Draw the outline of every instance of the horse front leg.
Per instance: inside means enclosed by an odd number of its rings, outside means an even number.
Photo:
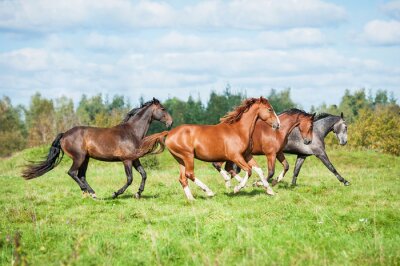
[[[212,164],[215,169],[219,172],[224,179],[226,188],[230,188],[231,184],[230,179],[231,181],[231,178],[228,173],[225,169],[222,169],[223,162],[213,162]]]
[[[267,194],[272,196],[276,194],[275,193],[272,189],[264,175],[264,173],[261,168],[262,167],[259,167],[257,163],[252,156],[251,158],[250,156],[249,164],[253,170],[257,173],[260,178],[261,182],[261,185],[264,187]],[[256,182],[255,184],[257,185],[258,183]],[[268,177],[270,176],[269,174]]]
[[[336,177],[339,181],[340,182],[341,182],[346,186],[350,185],[350,182],[344,179],[337,171],[333,165],[330,161],[326,153],[325,152],[322,152],[322,153],[315,156],[320,159],[323,163]]]
[[[234,192],[234,193],[238,193],[242,188],[246,186],[248,179],[251,175],[252,174],[251,167],[241,155],[237,155],[234,161],[233,162],[238,166],[245,171],[245,175],[244,177],[236,187],[235,185]]]
[[[132,161],[128,160],[127,160],[123,162],[127,179],[127,183],[121,188],[117,191],[113,193],[113,198],[115,198],[119,196],[119,195],[124,193],[124,192],[127,188],[132,182],[133,178],[132,177]]]
[[[141,195],[144,190],[147,177],[147,175],[144,169],[139,160],[139,159],[133,161],[133,165],[136,170],[137,171],[139,172],[142,178],[141,183],[139,187],[138,191],[134,196],[135,198],[140,199]]]
[[[283,179],[285,175],[289,169],[289,165],[282,151],[277,154],[277,158],[282,165],[283,166],[283,170],[282,171],[279,175],[277,179],[272,181],[272,186],[274,186]]]
[[[301,168],[307,156],[299,155],[298,154],[296,161],[293,175],[292,180],[292,186],[296,186],[297,180],[297,178],[299,174]]]

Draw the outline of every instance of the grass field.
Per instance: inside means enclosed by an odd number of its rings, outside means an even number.
[[[26,150],[10,158],[0,160],[0,259],[1,265],[10,265],[14,262],[25,262],[34,265],[234,265],[400,265],[400,158],[368,151],[349,151],[342,149],[329,151],[331,160],[342,175],[353,184],[348,187],[342,186],[330,172],[315,158],[307,158],[298,180],[299,186],[293,189],[289,186],[292,168],[283,183],[275,187],[276,197],[269,197],[259,188],[247,187],[237,195],[225,189],[223,180],[211,165],[196,161],[196,175],[216,193],[215,197],[207,198],[203,192],[192,183],[191,188],[196,200],[193,204],[187,202],[178,180],[178,166],[167,152],[159,156],[160,169],[147,169],[148,179],[143,198],[138,200],[131,197],[139,186],[139,175],[135,171],[133,185],[119,198],[114,200],[109,197],[126,182],[122,163],[89,162],[88,181],[101,199],[96,201],[82,196],[79,188],[66,173],[72,161],[65,157],[59,166],[44,176],[30,181],[23,180],[19,175],[24,160],[38,159],[47,154],[47,147]],[[257,161],[265,167],[265,159],[258,156]],[[295,157],[289,156],[289,164],[293,167]]]

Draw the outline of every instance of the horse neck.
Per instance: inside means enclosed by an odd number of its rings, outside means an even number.
[[[251,107],[247,112],[243,113],[241,118],[240,119],[240,120],[235,123],[232,124],[232,126],[236,127],[235,130],[240,132],[240,134],[244,136],[245,136],[249,141],[254,131],[255,125],[255,124],[258,118],[258,108],[256,107]]]
[[[300,124],[300,120],[299,115],[294,115],[296,116],[291,115],[283,114],[279,116],[281,123],[279,130],[276,132],[280,132],[277,134],[279,134],[284,137],[287,138],[289,134],[294,128]]]
[[[142,139],[146,135],[150,125],[152,121],[152,115],[151,108],[148,107],[141,110],[131,118],[128,120],[127,124],[130,126],[133,133],[138,139]]]
[[[317,131],[324,139],[328,133],[329,135],[329,132],[333,131],[333,127],[338,120],[340,118],[335,116],[330,116],[325,118],[324,118],[315,122],[314,125],[314,131]]]

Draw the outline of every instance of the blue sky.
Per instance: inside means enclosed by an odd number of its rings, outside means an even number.
[[[141,95],[147,100],[154,96],[162,100],[175,96],[184,100],[190,95],[206,101],[211,91],[223,91],[229,82],[233,91],[246,91],[248,96],[268,95],[271,88],[281,90],[290,87],[293,99],[305,109],[325,103],[338,104],[345,89],[355,90],[361,88],[374,91],[383,89],[394,92],[396,98],[400,99],[400,1],[323,1],[317,0],[243,1],[175,1],[79,0],[60,1],[46,0],[0,0],[0,96],[8,95],[14,104],[29,104],[30,96],[37,91],[49,99],[64,95],[73,98],[76,104],[83,93],[90,95],[100,93],[111,96],[117,94],[126,96],[135,105]]]

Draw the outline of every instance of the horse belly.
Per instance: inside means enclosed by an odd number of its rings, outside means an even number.
[[[227,159],[225,153],[225,149],[223,143],[212,137],[208,137],[210,138],[202,138],[200,141],[199,139],[195,142],[194,149],[194,154],[195,158],[205,161],[210,162],[223,161]]]

